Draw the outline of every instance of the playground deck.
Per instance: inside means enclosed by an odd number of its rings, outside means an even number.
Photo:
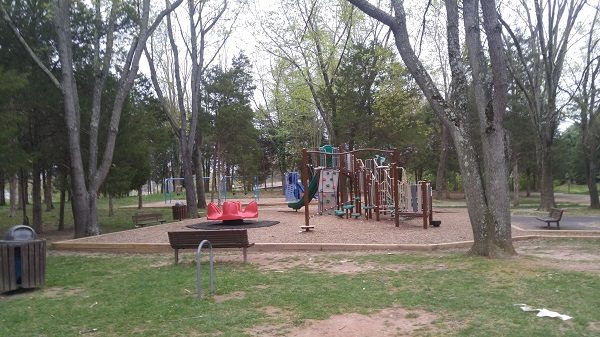
[[[280,198],[266,198],[259,201],[259,220],[275,220],[281,222],[275,226],[248,229],[248,234],[251,241],[257,244],[248,251],[297,250],[395,250],[399,249],[428,250],[453,247],[466,248],[471,245],[472,234],[466,209],[462,208],[434,209],[433,219],[442,221],[441,227],[424,230],[420,219],[402,219],[400,227],[395,227],[393,219],[378,221],[361,219],[342,219],[329,215],[312,215],[310,223],[316,227],[308,233],[300,228],[304,223],[304,215],[302,211],[296,212],[287,207],[285,202]],[[54,243],[55,249],[112,252],[171,252],[168,242],[167,232],[189,230],[186,225],[207,221],[206,218],[186,220],[81,239],[61,241]],[[516,218],[513,222],[513,236],[515,240],[548,236],[591,236],[600,237],[600,223],[590,223],[585,230],[567,230],[568,216],[561,223],[561,230],[548,230],[526,226],[527,219]]]

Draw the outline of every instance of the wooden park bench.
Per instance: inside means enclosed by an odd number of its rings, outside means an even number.
[[[537,217],[535,218],[540,221],[546,222],[548,227],[550,227],[551,222],[555,222],[557,226],[557,229],[559,229],[559,223],[562,217],[564,210],[562,209],[555,208],[551,208],[549,213],[547,217],[543,218]]]
[[[160,213],[139,213],[132,216],[132,220],[136,228],[137,227],[143,227],[144,225],[157,224],[161,224],[166,222],[163,217],[164,216]]]
[[[207,230],[185,231],[180,231],[168,232],[169,242],[174,251],[176,265],[178,262],[178,249],[197,249],[200,243],[204,240],[208,240],[211,244],[212,248],[243,248],[243,261],[247,262],[247,249],[255,244],[249,242],[247,231],[246,229],[235,229],[231,230]]]

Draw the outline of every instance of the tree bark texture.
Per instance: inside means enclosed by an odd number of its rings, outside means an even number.
[[[9,200],[10,206],[9,217],[14,217],[16,216],[17,206],[17,200],[18,196],[17,187],[17,176],[16,174],[12,174],[9,178]]]
[[[4,170],[0,170],[0,191],[2,192],[0,195],[0,206],[5,206],[6,204],[6,200],[5,193],[4,193],[6,190],[6,175]]]
[[[28,183],[27,185],[28,173],[23,169],[19,169],[19,191],[20,209],[22,213],[22,224],[28,226],[31,224],[27,215],[28,193]]]
[[[114,200],[112,193],[109,193],[108,196],[108,216],[110,217],[114,216],[114,205],[113,198]]]
[[[549,148],[551,146],[546,146],[542,143],[537,145],[536,150],[538,163],[539,175],[540,203],[539,210],[548,210],[551,208],[556,206],[554,195],[553,177],[552,168],[552,154]]]
[[[32,226],[37,233],[43,233],[44,229],[43,227],[42,214],[42,187],[41,170],[37,161],[34,161],[32,173]]]
[[[65,217],[66,196],[67,190],[67,175],[63,167],[60,174],[60,193],[59,208],[58,231],[64,231]]]
[[[137,188],[138,203],[137,208],[140,209],[142,209],[143,205],[143,197],[142,192],[142,188],[141,186]]]
[[[43,183],[44,189],[44,202],[46,209],[47,212],[52,210],[54,207],[52,199],[52,193],[53,189],[52,182],[52,177],[53,177],[51,168],[50,169],[43,171],[45,172],[44,177]]]
[[[399,0],[392,1],[395,17],[390,15],[364,0],[347,0],[370,16],[388,25],[393,33],[398,50],[408,70],[411,74],[438,116],[449,129],[458,155],[470,220],[474,237],[474,243],[469,252],[474,255],[493,256],[515,253],[512,242],[509,206],[508,175],[503,118],[506,110],[507,94],[507,85],[504,55],[498,20],[494,1],[482,2],[483,22],[488,43],[491,72],[486,63],[480,35],[478,2],[473,0],[463,2],[463,12],[466,42],[473,83],[477,90],[478,99],[475,112],[469,111],[466,104],[468,97],[467,69],[461,58],[458,5],[456,1],[446,1],[448,51],[452,77],[452,96],[447,102],[443,97],[410,45],[403,2]],[[474,115],[479,123],[470,121]]]
[[[528,7],[522,6],[526,20],[528,35],[524,40],[532,54],[527,55],[521,47],[522,39],[515,34],[504,20],[503,24],[511,38],[518,56],[515,60],[521,66],[511,65],[514,80],[526,98],[529,114],[533,124],[536,128],[536,150],[538,170],[540,177],[540,209],[545,210],[555,206],[552,172],[552,163],[551,154],[554,140],[560,120],[560,112],[557,108],[556,98],[567,52],[571,42],[570,35],[574,27],[578,16],[587,1],[583,0],[554,0],[545,2],[534,0],[533,13],[529,11]]]
[[[597,51],[597,46],[600,42],[600,38],[594,33],[597,29],[598,19],[600,15],[600,7],[596,7],[595,15],[588,34],[585,66],[580,83],[580,93],[576,96],[575,100],[580,110],[580,123],[581,133],[584,155],[584,161],[586,177],[586,182],[588,187],[590,200],[590,207],[594,209],[600,209],[600,202],[597,184],[597,180],[600,146],[600,99],[599,95],[600,91],[596,84],[600,74],[600,58]]]
[[[96,81],[94,85],[95,98],[90,128],[90,145],[88,161],[88,174],[84,170],[80,137],[80,116],[77,86],[73,71],[72,42],[70,18],[71,1],[63,0],[55,0],[54,5],[54,22],[57,38],[57,46],[61,68],[61,76],[60,86],[64,99],[64,112],[67,129],[71,169],[70,173],[71,179],[73,218],[74,216],[75,237],[91,236],[100,234],[100,226],[97,215],[97,194],[108,173],[112,160],[122,109],[126,99],[137,75],[140,59],[149,36],[156,28],[164,16],[180,4],[183,0],[178,0],[172,5],[163,11],[149,24],[150,1],[145,0],[141,3],[138,36],[132,39],[125,62],[122,66],[114,101],[113,100],[106,141],[101,160],[98,165],[97,123],[100,111],[99,106],[102,100],[97,98],[101,93],[105,83],[104,79],[110,67],[110,57],[112,53],[112,37],[114,26],[114,17],[109,18],[107,38],[102,65],[99,65],[99,42],[96,42],[95,61]],[[111,6],[111,16],[114,16],[115,8]],[[97,15],[101,11],[96,7]]]
[[[202,142],[201,137],[197,137],[196,144],[196,159],[195,163],[196,181],[196,191],[198,198],[197,208],[201,209],[205,209],[207,206],[206,200],[204,179],[203,160],[201,148]]]
[[[441,128],[441,138],[440,153],[438,165],[436,173],[436,199],[440,200],[449,197],[447,180],[446,175],[448,159],[450,148],[450,137],[448,129],[443,122]]]
[[[519,179],[518,158],[514,158],[513,163],[512,175],[513,177],[513,199],[512,206],[515,207],[519,206],[520,202],[520,192]]]

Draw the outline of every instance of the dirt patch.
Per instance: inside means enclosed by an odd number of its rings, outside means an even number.
[[[556,246],[551,247],[536,245],[519,247],[519,254],[526,256],[530,256],[538,258],[535,262],[536,265],[547,267],[556,268],[564,270],[587,272],[600,273],[600,252],[579,249],[569,246]]]
[[[41,296],[45,298],[56,298],[68,296],[77,296],[83,294],[85,290],[82,288],[73,288],[53,287],[40,289],[39,288],[25,289],[20,289],[6,293],[0,294],[0,301],[5,300],[14,300],[19,299],[30,298],[36,295]]]
[[[587,330],[592,331],[590,332],[600,333],[600,321],[595,321],[593,322],[589,322],[587,328]]]
[[[363,336],[412,336],[418,331],[431,331],[437,329],[433,324],[437,316],[428,312],[414,310],[410,311],[400,308],[389,308],[370,315],[366,315],[355,313],[336,315],[324,320],[306,320],[301,326],[291,327],[291,322],[256,326],[246,332],[252,336],[284,336],[301,337],[324,336],[342,336],[346,337]],[[270,316],[281,318],[290,316],[285,311],[278,308],[270,307],[264,310]]]
[[[395,272],[416,269],[447,270],[448,266],[444,264],[430,265],[403,264],[399,263],[389,264],[382,264],[374,262],[368,262],[356,260],[352,257],[363,255],[367,255],[373,252],[348,252],[338,255],[327,253],[314,253],[293,252],[277,253],[270,252],[266,253],[258,253],[252,255],[251,263],[258,266],[264,270],[278,272],[285,272],[291,269],[300,268],[322,272],[327,272],[337,274],[348,274],[352,275],[364,272],[377,271],[386,271]]]
[[[294,337],[325,336],[343,336],[347,337],[372,336],[410,336],[418,330],[428,330],[433,328],[432,322],[436,319],[436,315],[422,311],[410,311],[400,308],[390,308],[371,315],[364,315],[355,313],[333,316],[328,319],[320,321],[312,320],[306,321],[304,325],[293,329],[286,335]]]
[[[520,253],[526,255],[540,257],[546,259],[550,259],[568,261],[579,261],[600,262],[600,252],[579,249],[569,246],[555,246],[551,247],[537,246],[530,246],[528,247],[521,247]]]
[[[222,295],[217,295],[213,296],[214,301],[217,303],[221,303],[229,300],[236,299],[241,299],[245,298],[246,294],[245,292],[241,291],[231,293]]]
[[[54,287],[50,287],[52,288],[47,288],[43,289],[42,293],[41,293],[43,297],[50,298],[55,298],[69,296],[75,296],[80,295],[85,292],[83,288],[70,288]]]

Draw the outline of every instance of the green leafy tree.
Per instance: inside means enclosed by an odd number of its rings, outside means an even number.
[[[516,253],[512,244],[509,206],[507,162],[505,151],[505,129],[503,125],[507,100],[507,69],[503,44],[495,1],[484,1],[466,0],[462,2],[462,12],[464,35],[460,33],[458,1],[446,1],[448,59],[452,73],[451,94],[446,100],[413,49],[408,31],[408,22],[403,0],[391,0],[392,14],[364,0],[348,0],[366,14],[388,26],[394,37],[396,46],[403,61],[437,116],[448,128],[453,139],[458,156],[462,176],[465,180],[465,192],[474,241],[469,253],[476,255],[491,256]],[[473,110],[468,106],[469,87],[473,87],[475,102]],[[461,58],[464,51],[468,57],[468,64]],[[464,36],[465,51],[462,49],[461,36]],[[487,42],[484,50],[483,37]]]
[[[111,166],[123,106],[137,75],[140,60],[147,40],[164,17],[184,1],[177,0],[169,7],[159,13],[151,15],[150,0],[134,3],[113,1],[109,3],[94,1],[87,9],[88,3],[54,0],[51,6],[47,6],[45,15],[51,15],[55,34],[54,44],[57,48],[57,57],[50,60],[44,59],[29,46],[32,40],[24,38],[10,14],[13,3],[6,5],[0,3],[0,11],[4,20],[31,58],[48,77],[53,85],[61,91],[63,99],[63,108],[68,142],[73,214],[75,225],[75,236],[79,237],[100,234],[97,212],[97,196]],[[90,64],[93,70],[92,112],[87,132],[89,137],[87,157],[89,157],[85,168],[81,137],[81,98],[78,92],[78,79],[76,75],[79,65]],[[103,102],[106,83],[109,73],[117,69],[119,81],[114,100]],[[103,103],[110,106],[110,125],[106,130],[106,140],[101,150],[99,144],[100,122]],[[50,68],[57,58],[60,64],[60,76],[55,75]],[[79,13],[90,13],[91,22]]]
[[[254,177],[258,175],[261,161],[261,152],[258,142],[259,134],[254,125],[254,113],[250,105],[250,98],[255,88],[250,71],[252,67],[249,60],[245,55],[241,54],[232,60],[232,65],[230,69],[224,70],[219,67],[212,67],[207,75],[206,85],[207,111],[213,115],[214,128],[213,133],[215,160],[217,164],[216,176],[231,174],[234,168],[241,177],[245,186],[251,186]]]
[[[260,82],[264,100],[257,110],[257,124],[264,140],[268,143],[274,154],[277,168],[282,177],[285,172],[299,169],[297,165],[300,154],[300,149],[321,146],[325,129],[324,123],[314,116],[315,107],[310,90],[306,85],[300,72],[285,59],[277,59],[269,71],[270,82],[261,77]]]

